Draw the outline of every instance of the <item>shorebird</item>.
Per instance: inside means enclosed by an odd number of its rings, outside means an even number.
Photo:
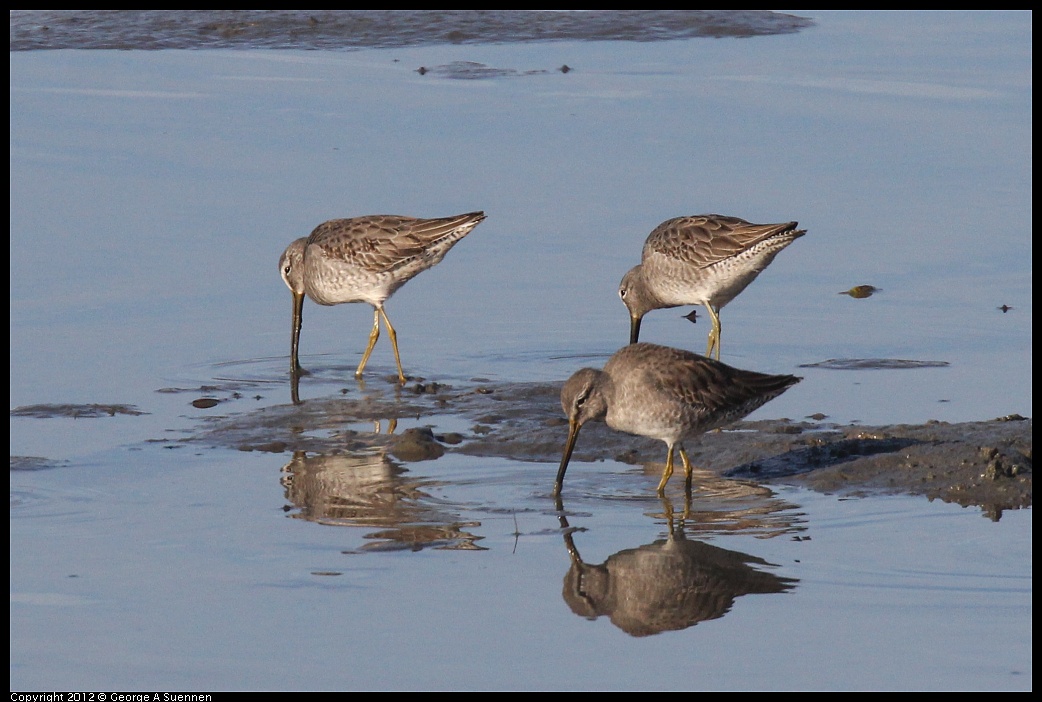
[[[375,215],[331,220],[318,225],[309,236],[295,240],[284,250],[279,263],[280,274],[293,296],[293,319],[291,353],[291,374],[294,378],[302,372],[298,356],[304,294],[319,304],[326,305],[364,301],[374,307],[374,322],[364,354],[355,374],[360,378],[379,336],[379,321],[383,319],[392,343],[400,384],[406,383],[400,360],[396,333],[384,309],[384,302],[410,279],[440,262],[451,248],[486,217],[479,211],[442,218],[424,219],[394,215]]]
[[[641,319],[648,311],[690,304],[704,305],[711,318],[712,328],[709,334],[706,356],[720,358],[720,310],[750,284],[773,260],[778,253],[807,232],[796,229],[798,223],[752,224],[740,218],[713,214],[672,218],[657,226],[647,238],[642,251],[642,262],[627,272],[620,283],[619,294],[630,313],[630,343],[638,342]]]
[[[560,495],[567,467],[581,427],[588,421],[605,421],[611,429],[664,441],[667,446],[666,465],[656,491],[661,495],[673,471],[674,448],[678,448],[686,475],[686,488],[690,490],[693,469],[682,442],[741,419],[801,380],[793,375],[773,375],[738,369],[684,350],[647,343],[635,343],[622,348],[612,356],[602,370],[584,368],[571,375],[561,390],[562,408],[569,421],[569,431],[554,488],[554,495]]]

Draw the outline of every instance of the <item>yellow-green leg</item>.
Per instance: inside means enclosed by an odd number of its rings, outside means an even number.
[[[406,381],[400,360],[399,352],[396,333],[388,317],[382,308],[377,311],[383,318],[385,324],[392,344],[394,356],[396,361],[400,384],[404,385]]]
[[[658,486],[657,491],[660,495],[664,493],[664,489],[673,472],[673,446],[669,446],[668,448],[666,465],[662,477]]]
[[[379,337],[379,310],[374,308],[374,325],[370,333],[368,344],[361,361],[355,373],[356,378],[361,378],[363,370],[366,365]]]
[[[685,474],[685,491],[689,496],[692,488],[693,467],[684,448],[681,446],[679,450],[683,463]]]
[[[706,357],[712,358],[715,348],[717,360],[720,360],[720,354],[721,326],[718,313],[711,304],[707,304],[706,307],[711,318],[712,326],[708,339]]]

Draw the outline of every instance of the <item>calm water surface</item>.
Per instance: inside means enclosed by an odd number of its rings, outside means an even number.
[[[613,461],[573,466],[562,518],[548,495],[556,465],[448,455],[409,464],[382,456],[294,464],[293,455],[178,446],[207,417],[287,404],[290,299],[275,269],[281,249],[325,219],[379,212],[432,216],[482,209],[490,216],[435,269],[410,282],[389,304],[407,373],[441,382],[557,380],[604,359],[627,340],[627,318],[614,290],[648,232],[669,216],[716,211],[760,221],[798,220],[809,231],[722,313],[724,361],[754,370],[804,375],[805,381],[753,415],[881,424],[1031,415],[1031,13],[881,13],[788,11],[815,23],[796,32],[747,38],[434,44],[355,50],[39,50],[11,52],[11,405],[122,403],[148,414],[90,418],[11,418],[11,688],[16,689],[1031,689],[1031,509],[990,521],[978,511],[906,497],[847,500],[793,490],[705,488],[681,525],[682,499],[654,497],[655,476]],[[303,399],[365,393],[350,377],[372,321],[369,307],[305,305]],[[680,309],[651,313],[642,327],[646,340],[702,350],[707,332],[704,316],[692,327]],[[925,369],[843,371],[799,367],[831,359],[900,359],[946,363]],[[376,387],[395,365],[384,337],[370,362]],[[858,283],[883,288],[867,300],[836,294]],[[207,393],[228,401],[208,411],[189,404]],[[471,431],[469,424],[439,417],[436,431]],[[683,602],[639,612],[632,603]]]

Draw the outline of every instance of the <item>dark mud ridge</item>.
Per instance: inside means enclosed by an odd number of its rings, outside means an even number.
[[[747,37],[793,33],[814,25],[808,18],[764,10],[607,10],[585,11],[539,10],[35,10],[11,10],[10,15],[10,51],[69,49],[195,49],[216,48],[333,49],[390,48],[447,44],[484,44],[562,41],[658,41],[705,37]]]
[[[740,422],[725,431],[709,433],[686,447],[695,465],[725,477],[771,484],[790,484],[839,495],[912,494],[980,508],[997,520],[1003,510],[1030,507],[1032,492],[1032,420],[1016,415],[984,421],[954,424],[933,421],[922,425],[842,426],[807,419]],[[465,383],[466,387],[414,382],[402,388],[380,383],[380,389],[349,391],[340,396],[237,412],[247,400],[221,403],[194,433],[175,442],[281,453],[302,451],[314,454],[350,453],[380,447],[402,461],[433,460],[447,452],[554,463],[560,460],[567,427],[559,402],[560,383],[496,384]],[[666,450],[661,442],[617,432],[598,422],[584,426],[572,461],[614,460],[631,464],[663,463]],[[397,432],[397,423],[406,419],[413,428]],[[444,431],[444,425],[466,426],[466,430]]]

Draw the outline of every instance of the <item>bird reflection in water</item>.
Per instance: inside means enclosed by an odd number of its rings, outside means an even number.
[[[365,538],[372,541],[361,549],[365,551],[421,550],[425,548],[460,550],[485,550],[475,543],[482,538],[465,530],[480,526],[480,522],[460,520],[459,515],[432,504],[433,499],[422,489],[436,484],[429,479],[408,477],[409,471],[393,461],[380,451],[351,454],[320,454],[310,456],[299,450],[283,468],[281,482],[285,489],[285,497],[297,511],[292,517],[327,525],[364,527],[376,530],[365,534]]]
[[[688,628],[702,621],[720,618],[730,611],[736,599],[744,595],[784,593],[794,588],[798,580],[762,570],[773,565],[758,557],[688,539],[685,531],[686,517],[677,518],[669,498],[662,496],[662,500],[668,528],[667,537],[639,547],[621,550],[599,565],[588,564],[583,561],[573,538],[575,530],[569,525],[559,500],[560,519],[571,564],[564,579],[563,598],[574,613],[592,620],[607,615],[613,624],[632,636],[641,637]],[[689,517],[694,513],[687,505],[684,512]]]
[[[770,488],[751,481],[724,478],[708,469],[693,467],[693,481],[699,488],[693,493],[683,492],[684,507],[677,518],[672,501],[662,496],[663,512],[648,515],[664,519],[671,529],[675,518],[679,519],[687,533],[712,534],[742,533],[767,538],[806,531],[802,514],[795,505],[778,498]],[[645,474],[656,476],[662,464],[651,463],[644,466]]]

